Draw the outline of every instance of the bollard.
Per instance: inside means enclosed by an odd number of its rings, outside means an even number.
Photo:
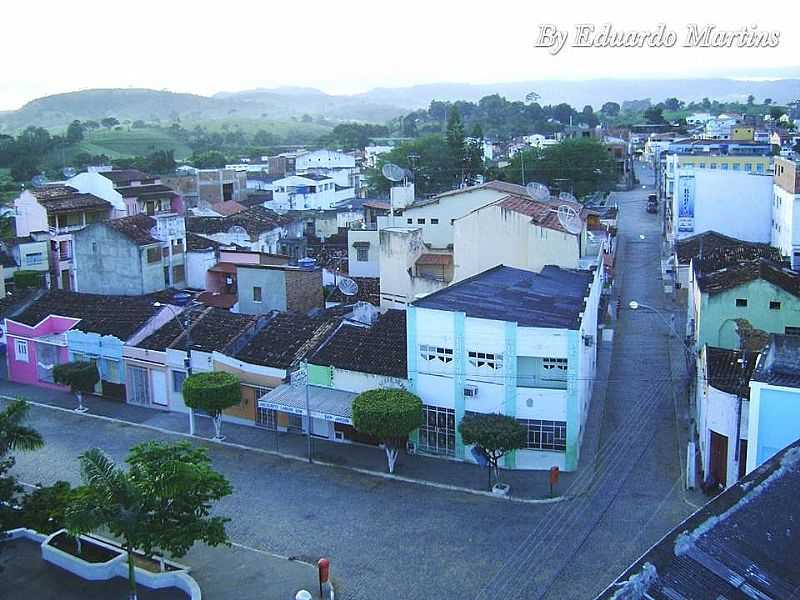
[[[318,571],[320,592],[320,596],[323,597],[323,584],[329,582],[330,570],[330,561],[325,558],[321,558],[318,562]]]

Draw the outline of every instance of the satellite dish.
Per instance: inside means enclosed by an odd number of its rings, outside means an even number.
[[[343,277],[338,282],[337,287],[344,295],[349,296],[354,296],[359,292],[358,284],[354,280],[349,278]]]
[[[557,210],[557,216],[560,224],[565,230],[572,234],[579,234],[583,229],[583,223],[577,211],[571,206],[565,204],[559,206]]]
[[[48,181],[45,175],[41,174],[37,175],[32,178],[32,184],[36,187],[41,187],[45,186],[48,182]]]
[[[549,188],[545,185],[537,182],[531,182],[526,185],[526,190],[529,196],[535,200],[542,202],[549,200],[550,196],[550,192]]]
[[[382,168],[382,173],[385,178],[391,181],[396,182],[402,181],[404,177],[404,170],[400,167],[392,163],[385,163]]]
[[[563,191],[559,193],[559,200],[563,202],[570,202],[577,203],[577,200],[574,195],[568,192],[563,192]]]
[[[63,172],[64,177],[68,178],[72,178],[73,177],[77,174],[77,170],[75,168],[71,167],[65,167],[62,172]]]

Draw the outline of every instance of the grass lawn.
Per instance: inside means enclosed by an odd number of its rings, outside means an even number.
[[[246,133],[253,134],[260,130],[275,134],[285,139],[290,134],[301,138],[318,137],[330,133],[332,127],[312,122],[308,123],[300,121],[284,120],[278,120],[262,118],[229,117],[221,119],[193,121],[183,121],[181,126],[190,130],[197,126],[203,127],[210,132],[225,132],[224,126],[231,131],[238,129]]]

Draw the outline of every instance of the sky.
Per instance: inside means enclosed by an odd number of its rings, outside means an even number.
[[[46,95],[89,88],[138,87],[204,94],[264,87],[307,86],[338,94],[357,93],[376,87],[394,87],[441,82],[488,83],[548,79],[687,77],[717,75],[770,76],[800,64],[800,1],[770,1],[762,14],[756,14],[759,4],[722,3],[673,0],[669,2],[506,0],[483,1],[417,0],[270,1],[144,0],[133,2],[82,0],[75,2],[35,0],[8,0],[3,6],[3,26],[0,30],[0,110],[14,110],[29,100]],[[592,24],[599,28],[607,22],[616,30],[654,30],[662,22],[679,36],[673,48],[570,48],[576,24]],[[732,30],[751,25],[781,33],[778,48],[680,48],[689,22]],[[548,23],[568,32],[568,45],[557,55],[535,46],[540,26]]]

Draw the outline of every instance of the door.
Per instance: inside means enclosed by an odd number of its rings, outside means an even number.
[[[747,440],[740,440],[739,451],[738,476],[739,481],[744,477],[746,473],[747,453],[748,444]]]
[[[424,424],[419,431],[419,451],[434,454],[453,456],[455,452],[455,411],[452,409],[423,405]]]
[[[152,403],[161,406],[168,406],[167,387],[166,373],[164,371],[156,370],[151,370],[152,382]]]
[[[316,418],[312,417],[311,422],[311,434],[315,436],[324,438],[328,439],[330,436],[330,429],[328,421],[324,419]]]
[[[728,437],[710,430],[711,439],[710,440],[710,456],[709,473],[715,482],[722,486],[723,488],[727,486],[727,468],[728,446]]]
[[[71,290],[71,284],[70,271],[67,269],[61,271],[61,289],[66,290]]]

